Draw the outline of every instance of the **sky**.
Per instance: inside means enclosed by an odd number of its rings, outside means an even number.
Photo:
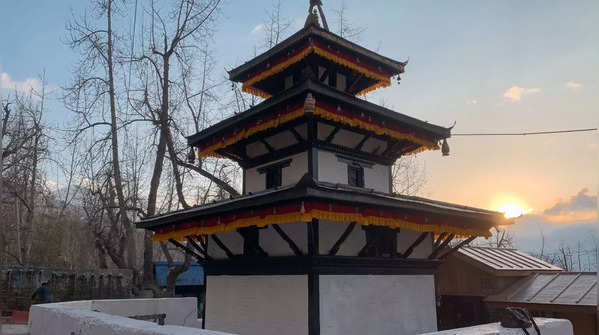
[[[355,42],[396,60],[410,60],[400,83],[368,95],[367,99],[408,115],[442,126],[454,126],[452,133],[495,132],[515,132],[599,127],[599,33],[599,1],[465,1],[364,1],[346,0],[347,18],[355,26],[366,28]],[[596,221],[599,183],[599,132],[559,135],[484,137],[454,136],[449,139],[451,155],[443,158],[439,151],[421,153],[418,157],[425,166],[427,183],[422,191],[423,196],[451,202],[498,210],[507,203],[515,203],[538,223],[560,225]],[[65,44],[65,23],[73,13],[82,13],[88,2],[79,0],[0,0],[0,42],[0,88],[34,86],[36,76],[45,70],[48,84],[56,90],[48,121],[58,124],[69,116],[57,99],[60,90],[70,79],[72,65],[78,58]],[[214,39],[215,56],[223,72],[250,59],[262,40],[262,24],[272,0],[240,1],[226,0]],[[292,22],[288,35],[300,29],[305,19],[308,1],[282,0],[282,14]],[[324,10],[332,30],[337,30],[335,9],[341,6],[341,0],[324,0]],[[150,0],[139,0],[139,7],[148,6]]]

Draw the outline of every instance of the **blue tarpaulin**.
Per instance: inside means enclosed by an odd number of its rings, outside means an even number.
[[[176,286],[193,286],[204,285],[204,272],[202,266],[196,263],[191,263],[191,264],[188,270],[179,275],[176,282]],[[168,266],[168,262],[153,262],[155,269],[155,277],[157,285],[163,287],[167,285]],[[184,264],[181,262],[176,262],[171,264],[172,267]]]

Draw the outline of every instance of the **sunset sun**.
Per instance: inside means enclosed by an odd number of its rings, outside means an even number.
[[[500,206],[498,210],[503,213],[506,218],[516,218],[524,214],[525,212],[524,208],[521,206],[515,203],[505,203]]]

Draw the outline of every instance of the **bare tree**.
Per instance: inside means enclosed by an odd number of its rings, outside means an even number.
[[[346,2],[343,0],[338,8],[333,10],[336,15],[335,25],[336,29],[336,33],[340,36],[346,39],[353,40],[358,40],[362,34],[366,31],[365,27],[356,26],[350,23],[350,19],[348,17],[348,10]]]
[[[32,255],[35,245],[39,241],[36,234],[38,225],[35,221],[38,212],[45,207],[48,194],[41,168],[41,162],[49,156],[47,146],[48,136],[46,128],[42,121],[46,96],[46,85],[45,78],[41,77],[41,86],[38,90],[31,88],[28,93],[14,91],[13,99],[3,104],[2,132],[0,168],[0,206],[5,213],[13,215],[3,215],[0,221],[4,225],[0,237],[5,247],[3,252],[19,264],[30,264],[36,260]],[[8,140],[6,146],[3,140]]]
[[[281,15],[281,0],[277,0],[272,3],[271,9],[266,12],[266,17],[263,23],[264,31],[264,43],[263,48],[270,49],[281,41],[291,25],[291,20]]]
[[[393,191],[398,194],[407,195],[417,195],[422,189],[426,183],[426,170],[424,162],[414,155],[410,155],[399,158],[392,167],[392,172]]]
[[[115,42],[118,38],[113,29],[113,16],[117,9],[114,0],[101,0],[95,3],[94,10],[96,17],[85,15],[79,19],[75,18],[67,24],[68,44],[80,53],[81,60],[74,70],[73,84],[65,89],[66,94],[64,98],[66,106],[78,116],[77,123],[73,130],[72,142],[88,131],[92,132],[91,136],[96,137],[96,127],[102,133],[94,142],[94,149],[101,149],[110,154],[107,158],[108,165],[103,167],[106,178],[103,184],[107,189],[98,193],[109,207],[112,225],[120,225],[118,231],[122,231],[122,236],[111,241],[119,241],[120,245],[116,248],[105,246],[107,250],[116,251],[108,253],[117,267],[134,269],[136,265],[136,246],[135,231],[128,209],[136,205],[127,203],[121,166],[121,149],[119,145],[119,136],[124,125],[119,116],[120,112],[117,100],[117,85],[116,80],[118,49]]]
[[[165,160],[170,164],[178,204],[184,208],[190,207],[185,195],[184,183],[185,173],[182,168],[193,171],[226,189],[232,194],[237,194],[236,190],[200,166],[185,162],[186,145],[181,140],[188,130],[199,131],[200,126],[205,124],[205,100],[210,97],[207,83],[209,58],[206,44],[212,32],[214,21],[220,5],[220,1],[188,1],[180,0],[171,8],[159,8],[152,6],[150,14],[153,23],[148,32],[150,48],[134,58],[144,75],[140,80],[142,86],[138,90],[142,95],[133,97],[131,105],[138,114],[152,121],[158,138],[152,173],[146,210],[147,217],[157,213],[157,197]],[[151,233],[147,232],[144,241],[144,283],[151,282],[153,252],[151,238]],[[194,50],[203,53],[203,73],[199,92],[192,92],[194,73]],[[176,111],[185,108],[190,112],[196,129],[187,129],[176,121],[183,119],[188,120]],[[198,100],[197,105],[193,103]]]

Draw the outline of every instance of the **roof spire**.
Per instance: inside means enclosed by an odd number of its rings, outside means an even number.
[[[308,12],[308,16],[306,20],[305,27],[312,25],[320,26],[318,20],[318,15],[314,9],[316,6],[320,15],[323,27],[325,30],[329,31],[328,25],[322,9],[322,1],[320,0],[310,0],[310,4]]]

